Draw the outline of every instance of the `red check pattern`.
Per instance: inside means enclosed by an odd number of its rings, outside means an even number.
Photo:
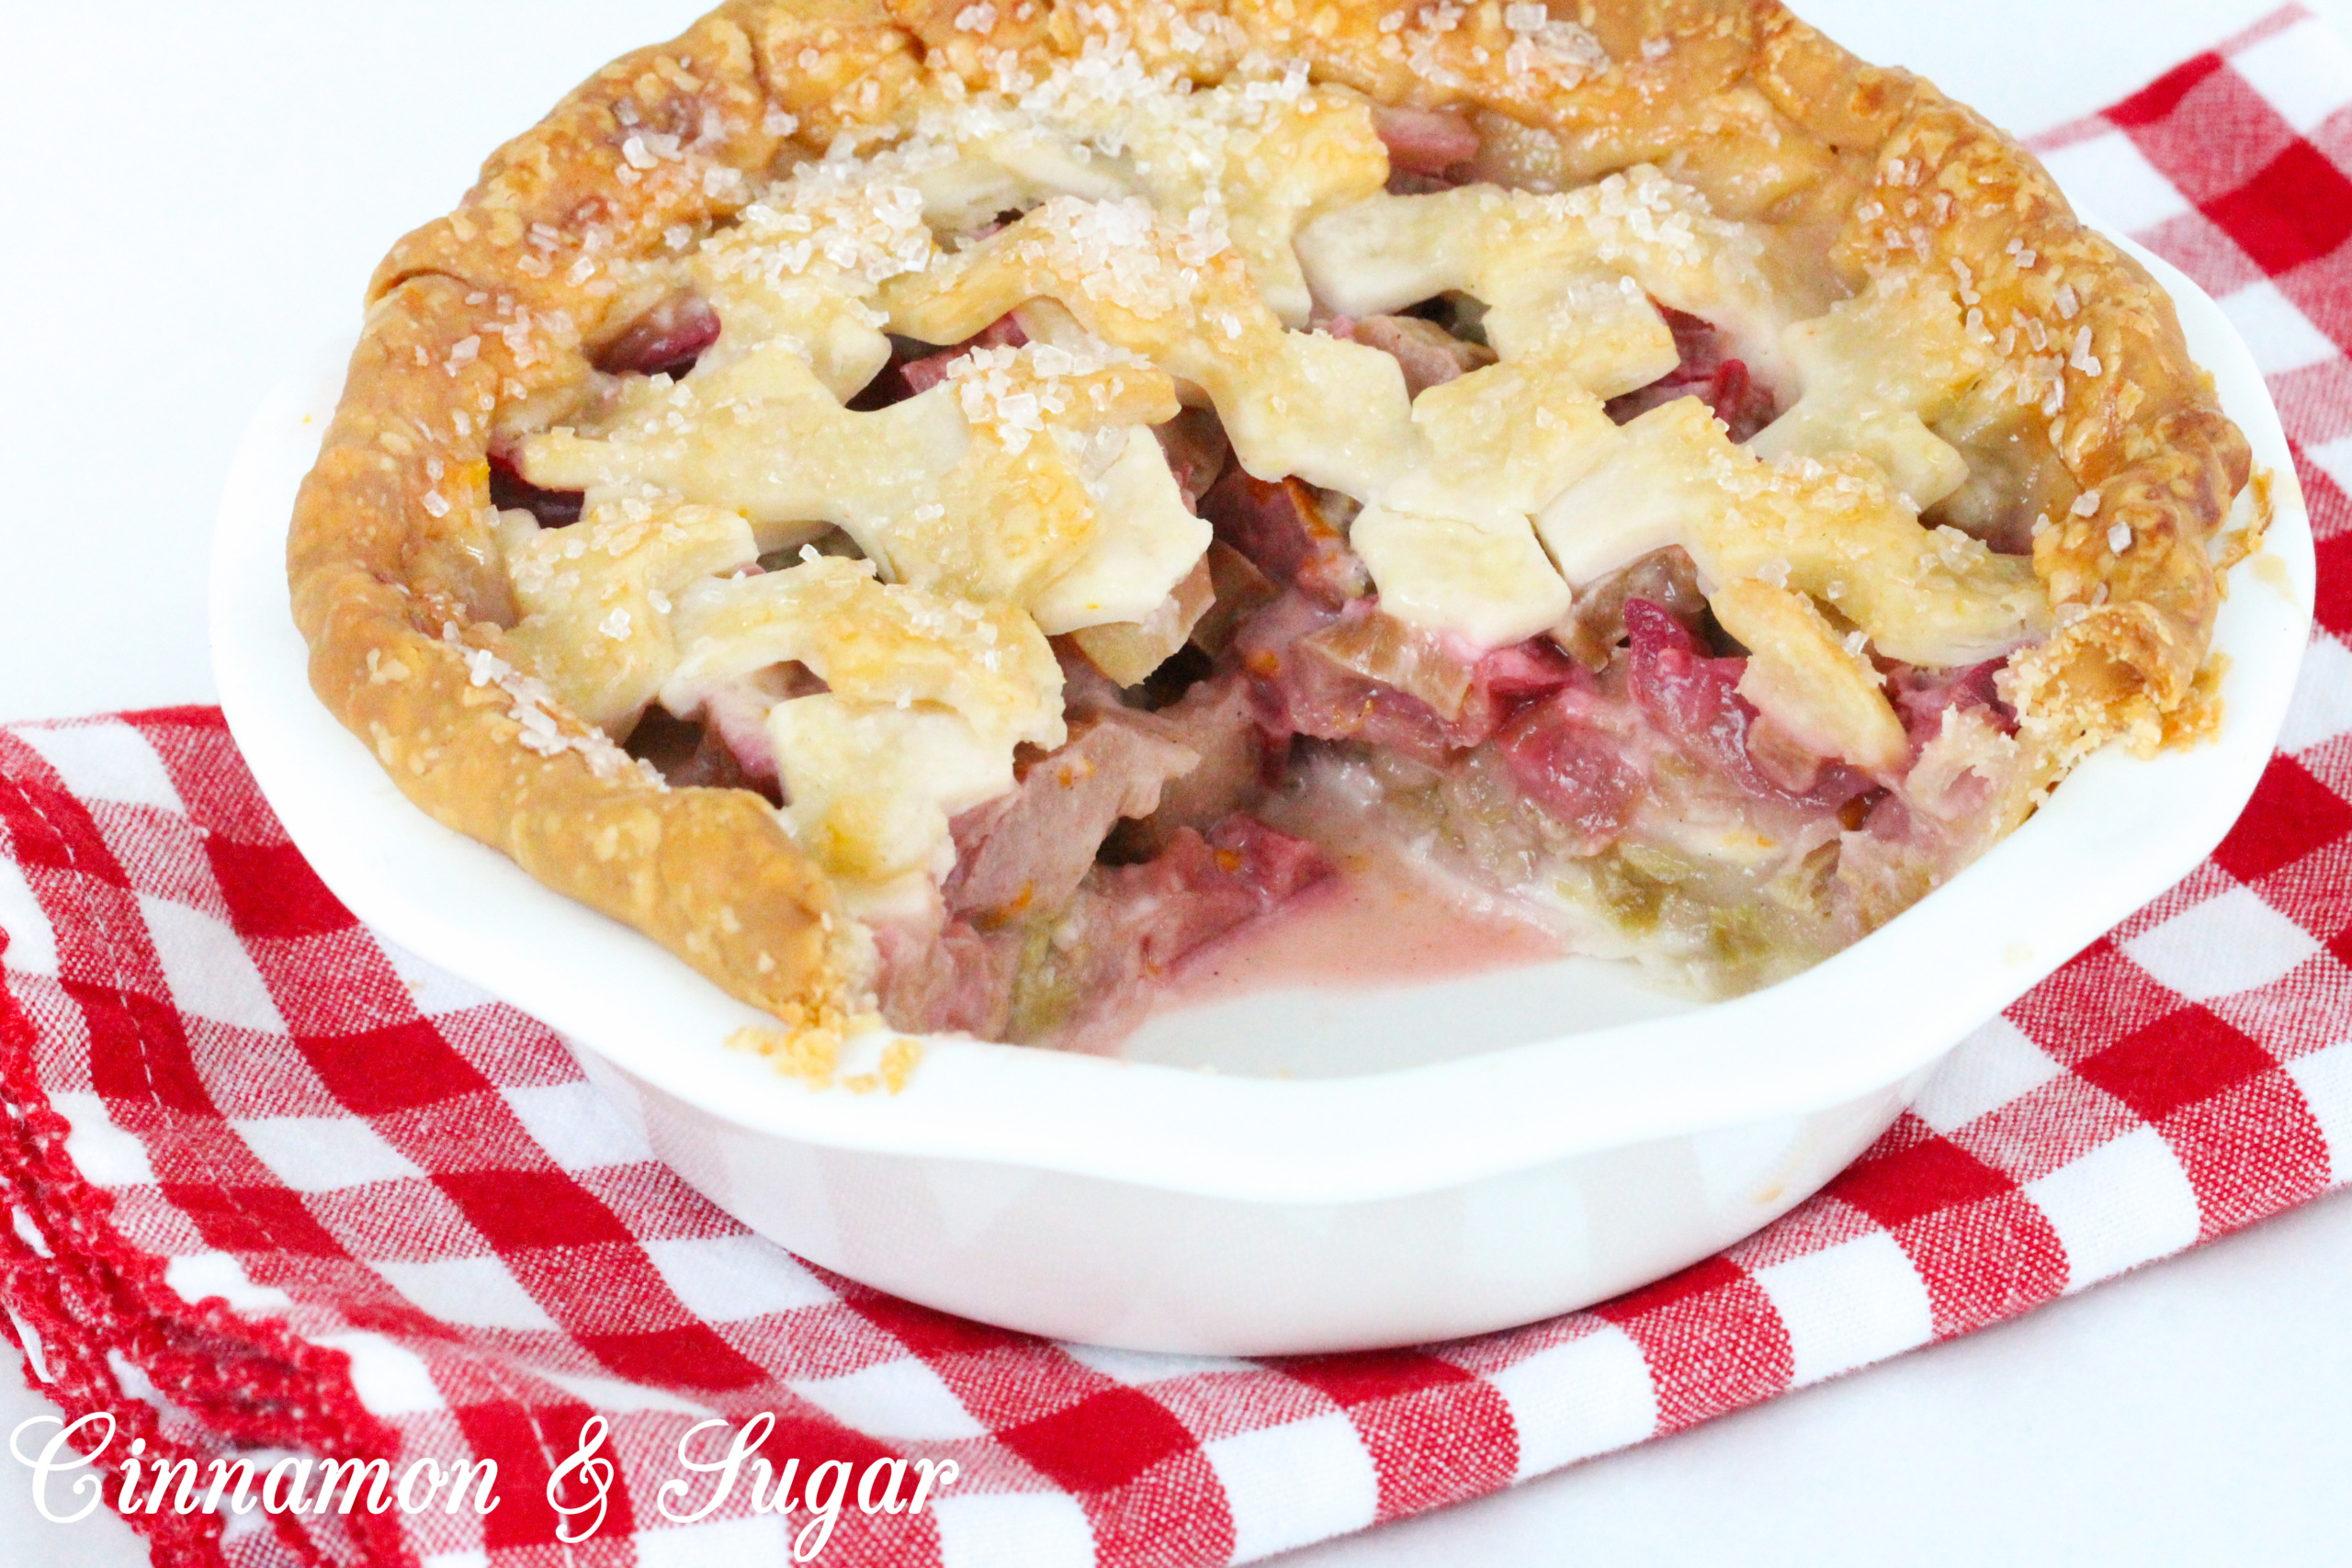
[[[122,1414],[153,1455],[495,1460],[502,1504],[491,1516],[139,1516],[160,1563],[705,1564],[786,1561],[789,1521],[730,1507],[690,1527],[665,1522],[653,1499],[695,1420],[774,1411],[773,1462],[953,1458],[963,1474],[919,1515],[844,1515],[824,1557],[834,1564],[1158,1568],[1238,1562],[1479,1494],[1998,1320],[2308,1200],[2334,1183],[2352,1150],[2352,54],[2293,8],[2045,143],[2060,176],[2214,291],[2250,339],[2285,412],[2321,546],[2321,627],[2281,749],[2245,820],[2209,863],[1969,1040],[1905,1119],[1815,1200],[1727,1253],[1591,1311],[1478,1339],[1392,1353],[1243,1363],[1064,1348],[942,1316],[820,1271],[743,1233],[663,1168],[541,1025],[384,945],[335,903],[284,838],[212,710],[173,710],[0,730],[0,1173],[17,1224],[0,1229],[0,1300],[60,1405]],[[608,1417],[621,1480],[594,1541],[566,1556],[543,1487],[593,1415]]]

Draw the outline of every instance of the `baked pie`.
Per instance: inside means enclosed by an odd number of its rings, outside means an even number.
[[[416,803],[560,890],[630,923],[783,1025],[777,1038],[822,1077],[842,1038],[881,1027],[1067,1045],[1114,1040],[1202,949],[1364,876],[1408,868],[1421,919],[1472,907],[1720,995],[1784,976],[1888,920],[2017,825],[2076,759],[2119,738],[2144,750],[2199,733],[2220,571],[2259,525],[2223,533],[2250,463],[2152,279],[2077,220],[2030,156],[1921,80],[1860,64],[1770,1],[1066,5],[1048,0],[744,0],[601,73],[493,160],[458,209],[403,240],[380,268],[342,406],[295,516],[289,570],[316,690]]]

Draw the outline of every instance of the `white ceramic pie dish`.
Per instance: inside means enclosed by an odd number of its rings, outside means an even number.
[[[1122,1061],[941,1039],[899,1096],[810,1090],[720,1042],[756,1016],[638,933],[561,897],[411,806],[311,694],[282,571],[287,517],[340,389],[340,345],[272,395],[246,433],[222,502],[211,589],[215,670],[230,725],[286,827],[333,890],[390,939],[548,1021],[684,1178],[748,1225],[825,1267],[931,1306],[1053,1337],[1138,1348],[1240,1355],[1366,1348],[1478,1333],[1589,1304],[1707,1255],[1793,1207],[1883,1132],[1953,1044],[2087,942],[2190,870],[2227,831],[2259,778],[2285,712],[2310,626],[2312,543],[2278,422],[2253,359],[2214,303],[2175,270],[2132,246],[2175,295],[2190,347],[2280,487],[2267,549],[2234,573],[2217,636],[2231,659],[2218,741],[2143,762],[2111,750],[2086,761],[2032,819],[1974,866],[1866,941],[1789,982],[1702,1008],[1652,993],[1615,966],[1572,961],[1413,988],[1264,994],[1156,1021]]]

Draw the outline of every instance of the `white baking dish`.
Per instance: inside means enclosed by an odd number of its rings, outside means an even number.
[[[1418,988],[1265,994],[1156,1022],[1121,1061],[938,1039],[901,1095],[814,1092],[720,1042],[755,1016],[637,933],[560,897],[412,807],[311,694],[282,572],[286,519],[340,389],[340,349],[279,389],[248,429],[223,500],[212,580],[213,651],[227,717],[266,795],[328,886],[389,938],[548,1021],[684,1178],[748,1225],[825,1267],[921,1303],[1021,1330],[1121,1347],[1224,1355],[1360,1348],[1477,1333],[1582,1306],[1709,1254],[1799,1203],[1885,1128],[1952,1046],[2067,957],[2191,869],[2223,836],[2256,784],[2282,720],[2308,633],[2314,579],[2311,536],[2277,416],[2251,356],[2216,306],[2177,271],[2132,247],[2174,293],[2189,344],[2280,487],[2266,551],[2236,571],[2218,634],[2230,658],[2219,741],[2143,762],[2111,750],[2088,760],[2022,829],[1927,900],[1857,946],[1780,987],[1704,1008],[1657,996],[1613,966],[1570,961]]]

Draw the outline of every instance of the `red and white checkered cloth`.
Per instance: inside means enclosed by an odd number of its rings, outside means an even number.
[[[500,1506],[478,1516],[140,1516],[160,1562],[687,1563],[786,1561],[788,1520],[729,1508],[697,1526],[668,1526],[652,1506],[684,1430],[707,1416],[776,1415],[771,1459],[954,1458],[962,1474],[918,1516],[842,1514],[824,1560],[842,1565],[1173,1568],[1246,1560],[1472,1495],[1991,1323],[2313,1198],[2352,1158],[2352,53],[2294,8],[2046,143],[2062,180],[2216,293],[2254,345],[2285,414],[2321,542],[2321,626],[2280,750],[2246,818],[2208,863],[1968,1041],[1906,1117],[1825,1192],[1756,1238],[1626,1298],[1533,1327],[1415,1350],[1244,1364],[1063,1348],[912,1307],[811,1268],[742,1231],[664,1168],[543,1026],[380,943],[317,883],[260,798],[215,711],[177,710],[0,730],[0,1167],[16,1226],[0,1228],[0,1298],[66,1411],[114,1410],[155,1454],[494,1459]],[[555,1546],[546,1479],[600,1412],[622,1477],[601,1531],[570,1557]]]

